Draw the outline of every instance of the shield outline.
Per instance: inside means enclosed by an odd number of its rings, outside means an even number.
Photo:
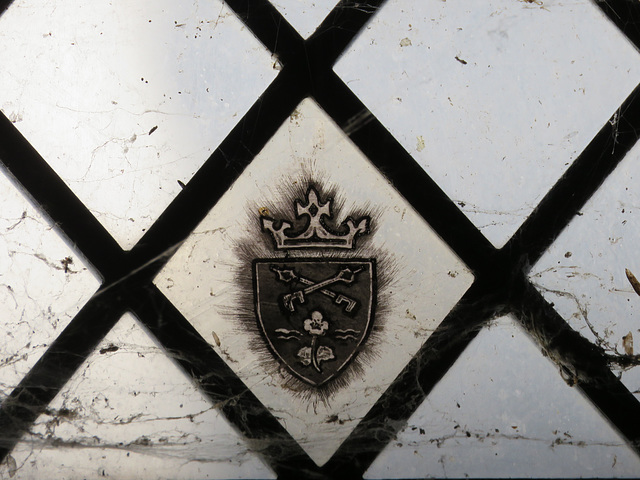
[[[334,257],[329,259],[315,257],[277,258],[260,258],[252,260],[252,276],[254,295],[254,306],[260,332],[270,351],[287,370],[295,377],[314,387],[320,387],[341,374],[352,361],[359,351],[361,345],[369,338],[375,316],[377,285],[376,258],[350,258]],[[257,265],[263,263],[285,263],[289,264],[302,263],[333,263],[337,264],[364,263],[369,264],[371,273],[370,291],[368,308],[369,312],[363,334],[348,356],[336,370],[336,371],[318,383],[306,377],[290,366],[288,361],[283,358],[273,344],[266,332],[261,313],[259,298],[260,292],[258,281]]]

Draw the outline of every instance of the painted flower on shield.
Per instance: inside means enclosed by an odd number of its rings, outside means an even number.
[[[322,313],[314,310],[311,314],[310,318],[304,320],[304,329],[312,335],[317,336],[324,335],[329,328],[329,324],[323,317]]]
[[[304,320],[304,330],[312,336],[311,341],[311,346],[304,347],[299,350],[297,354],[304,366],[312,365],[317,372],[322,372],[320,365],[321,362],[336,359],[333,350],[329,347],[319,345],[319,337],[324,336],[329,328],[329,322],[325,320],[322,313],[318,311],[312,311],[310,317]]]

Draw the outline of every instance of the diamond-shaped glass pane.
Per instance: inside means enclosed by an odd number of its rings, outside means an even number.
[[[640,193],[637,187],[640,176],[640,146],[635,146],[535,266],[529,276],[548,301],[553,302],[556,309],[571,326],[610,355],[611,366],[620,374],[623,383],[640,399],[640,368],[636,367],[637,342],[634,348],[634,338],[640,339],[640,285],[637,280],[640,276],[640,252],[636,246],[640,235]]]
[[[640,460],[611,426],[578,392],[563,381],[556,368],[510,317],[503,317],[478,335],[410,419],[407,425],[374,462],[364,478],[476,478],[481,477],[504,478],[583,478],[636,477],[640,471]]]
[[[270,55],[222,2],[133,1],[124,4],[100,0],[88,4],[80,1],[48,2],[45,6],[26,0],[16,0],[0,19],[0,108],[123,247],[132,247],[244,114],[275,76]]]
[[[492,243],[499,248],[505,243],[570,164],[613,115],[640,78],[640,57],[628,41],[589,0],[531,2],[507,0],[461,2],[390,0],[380,11],[336,66],[337,73]]]
[[[0,170],[0,196],[2,203],[0,216],[0,401],[6,397],[20,381],[98,288],[98,281],[79,252],[65,243],[47,219],[40,214],[8,179],[4,172]]]
[[[166,351],[156,345],[131,315],[126,314],[58,395],[33,427],[11,453],[11,464],[15,466],[17,478],[45,478],[52,475],[72,479],[95,478],[134,478],[147,479],[168,478],[274,478],[273,474],[255,454],[249,452],[241,438],[169,358]]]
[[[327,461],[469,287],[473,277],[463,264],[314,102],[305,99],[184,244],[154,281],[158,286],[319,465]],[[355,230],[368,220],[369,224],[354,237],[354,248],[333,248]],[[322,213],[321,226],[308,236],[314,219]],[[318,196],[312,199],[311,184]]]
[[[307,38],[312,34],[337,3],[337,0],[320,0],[312,2],[301,0],[273,0],[271,3],[280,11],[285,19],[299,32],[302,37]]]

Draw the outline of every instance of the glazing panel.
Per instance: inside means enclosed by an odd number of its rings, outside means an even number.
[[[319,465],[325,463],[422,345],[471,284],[474,276],[313,101],[308,99],[301,104],[155,279],[157,285]]]
[[[541,355],[540,349],[508,315],[497,320],[478,335],[410,419],[407,425],[374,462],[366,473],[364,478],[514,478],[574,478],[637,477],[640,470],[640,460],[611,426],[583,397],[580,392],[564,383],[555,365]]]
[[[637,244],[640,233],[640,193],[637,186],[640,178],[640,148],[636,145],[535,266],[530,275],[531,280],[568,323],[602,350],[611,366],[631,392],[640,398],[640,368],[638,368],[637,344],[634,348],[634,338],[640,338],[640,285],[637,280],[640,276],[640,255]]]
[[[638,82],[640,75],[640,57],[633,46],[593,3],[587,0],[568,2],[557,0],[538,2],[499,0],[480,2],[390,0],[379,12],[335,67],[336,72],[416,160],[496,247],[503,246],[545,194],[609,119]]]
[[[144,2],[74,1],[37,3],[26,0],[16,0],[0,18],[0,108],[123,247],[131,248],[183,187],[254,102],[277,73],[272,67],[270,55],[222,2],[174,1]]]
[[[48,219],[42,216],[27,200],[18,188],[13,185],[3,170],[0,170],[0,196],[2,203],[0,214],[0,400],[4,400],[98,288],[99,282],[81,254],[67,244],[59,235]]]
[[[337,0],[321,0],[310,2],[303,0],[274,0],[272,3],[282,14],[285,19],[298,31],[303,38],[309,37],[316,29],[322,21],[337,4]]]
[[[132,315],[126,314],[53,401],[45,414],[41,415],[30,431],[15,448],[0,472],[13,477],[10,466],[18,478],[46,478],[52,475],[70,480],[101,477],[154,479],[161,478],[275,478],[273,474],[254,453],[249,452],[243,441],[218,412],[216,406],[207,401],[161,347],[157,346]]]

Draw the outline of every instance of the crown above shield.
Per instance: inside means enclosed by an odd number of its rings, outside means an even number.
[[[354,249],[357,236],[369,233],[370,219],[366,216],[360,218],[357,222],[349,216],[338,228],[330,227],[327,222],[333,218],[331,208],[332,198],[327,198],[325,204],[320,200],[315,189],[311,186],[307,191],[305,204],[298,199],[294,203],[297,219],[308,217],[306,221],[307,225],[297,234],[293,227],[293,223],[286,220],[277,221],[269,217],[261,217],[262,231],[269,232],[273,239],[277,250],[287,249],[322,248]]]

